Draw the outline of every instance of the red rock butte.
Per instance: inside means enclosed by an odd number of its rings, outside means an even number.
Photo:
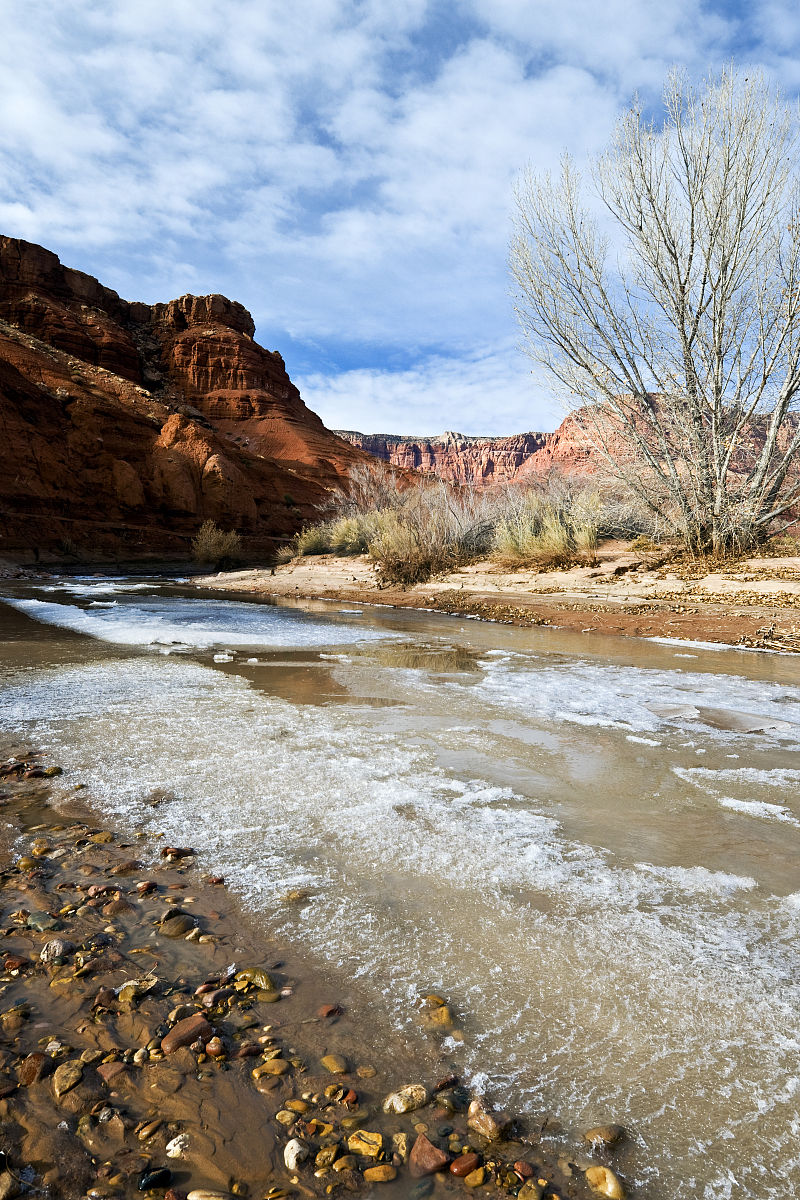
[[[55,254],[37,245],[9,237],[0,240],[0,556],[28,563],[76,554],[92,560],[186,559],[192,537],[205,518],[241,534],[247,556],[264,555],[316,513],[316,507],[365,454],[330,431],[304,404],[279,355],[254,342],[254,323],[246,308],[219,295],[191,296],[153,305],[128,302],[87,274],[63,266]]]

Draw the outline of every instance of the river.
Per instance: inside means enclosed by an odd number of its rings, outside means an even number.
[[[772,654],[532,630],[410,611],[237,600],[158,581],[86,578],[5,586],[0,622],[3,651],[0,722],[4,734],[48,751],[64,769],[63,790],[85,782],[87,801],[119,824],[196,845],[270,932],[291,939],[374,1006],[376,1025],[411,1030],[414,999],[427,988],[444,992],[462,1017],[463,1041],[450,1038],[444,1049],[466,1078],[518,1112],[560,1120],[565,1141],[590,1124],[617,1120],[632,1134],[625,1170],[632,1195],[653,1200],[785,1199],[800,1176],[800,663]],[[305,903],[280,903],[288,888],[306,889]]]

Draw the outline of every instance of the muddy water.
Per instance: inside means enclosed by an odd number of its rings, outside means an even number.
[[[800,929],[800,666],[780,656],[515,629],[419,613],[246,603],[127,581],[87,580],[16,590],[0,608],[5,667],[0,700],[2,728],[51,750],[65,769],[64,788],[85,781],[89,801],[125,825],[191,841],[211,856],[270,934],[292,940],[375,1006],[376,1020],[412,1037],[413,998],[431,986],[453,997],[463,1016],[463,1038],[444,1047],[457,1068],[519,1111],[560,1117],[567,1132],[602,1120],[623,1122],[634,1137],[626,1168],[633,1195],[653,1198],[786,1197],[800,1176],[800,977],[797,946]],[[279,900],[289,886],[308,890],[307,903],[288,907]]]

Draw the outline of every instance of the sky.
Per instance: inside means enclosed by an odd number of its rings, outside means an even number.
[[[449,431],[497,435],[556,427],[563,414],[519,347],[507,268],[515,180],[523,168],[554,169],[566,148],[580,164],[607,145],[617,117],[636,95],[655,110],[666,73],[677,63],[698,80],[729,63],[760,68],[792,98],[800,92],[800,6],[783,0],[449,0],[0,0],[0,232],[42,244],[130,300],[161,301],[186,293],[222,292],[252,311],[259,343],[280,351],[307,404],[332,428],[428,435]]]

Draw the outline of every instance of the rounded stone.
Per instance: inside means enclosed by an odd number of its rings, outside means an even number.
[[[585,1177],[589,1186],[594,1193],[603,1197],[607,1200],[625,1200],[625,1193],[623,1185],[617,1176],[610,1168],[597,1165],[586,1170]]]
[[[394,1166],[388,1163],[381,1164],[365,1169],[364,1173],[364,1179],[370,1183],[383,1183],[392,1181],[396,1178],[397,1172]]]
[[[347,1061],[343,1056],[336,1054],[327,1054],[321,1060],[321,1064],[325,1070],[332,1074],[346,1074],[348,1071],[348,1065]]]

